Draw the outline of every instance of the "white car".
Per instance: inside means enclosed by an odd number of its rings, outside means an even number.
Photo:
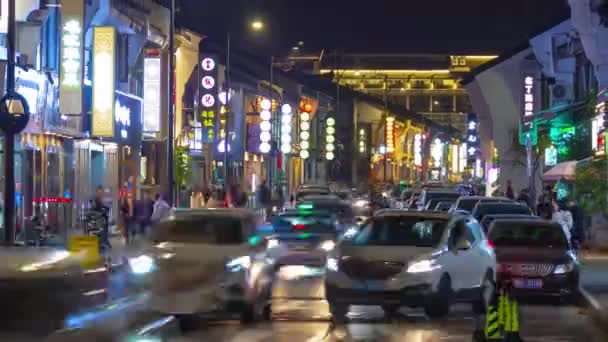
[[[475,311],[484,312],[495,288],[496,261],[494,252],[478,222],[469,216],[450,217],[447,213],[429,212],[413,212],[398,210],[381,210],[362,229],[352,240],[342,241],[328,257],[325,284],[326,296],[334,319],[342,319],[348,312],[349,305],[380,305],[389,316],[397,312],[401,306],[423,307],[429,317],[441,317],[447,315],[451,304],[458,301],[472,303]]]
[[[167,314],[175,315],[183,329],[188,329],[196,324],[196,315],[221,310],[240,312],[243,323],[251,321],[262,315],[267,318],[266,310],[270,294],[269,287],[272,280],[272,267],[264,258],[266,247],[264,239],[256,234],[256,218],[252,212],[241,209],[197,209],[178,211],[166,221],[161,222],[153,238],[154,244],[147,253],[128,260],[133,273],[152,273],[151,302],[152,310]]]

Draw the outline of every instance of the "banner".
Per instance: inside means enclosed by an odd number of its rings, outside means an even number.
[[[93,55],[93,102],[92,135],[98,137],[114,137],[114,99],[115,77],[115,50],[116,32],[114,27],[95,27],[94,32]]]
[[[60,90],[60,107],[59,109],[62,114],[81,114],[83,110],[83,53],[84,31],[83,27],[84,17],[84,1],[80,0],[63,0],[61,7],[62,14],[60,48],[60,78],[59,82]]]

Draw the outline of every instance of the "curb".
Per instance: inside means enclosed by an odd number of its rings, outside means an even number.
[[[589,308],[591,313],[591,317],[596,326],[605,332],[608,332],[608,308],[604,306],[597,300],[587,291],[581,287],[579,291],[580,291],[581,296],[584,306]]]

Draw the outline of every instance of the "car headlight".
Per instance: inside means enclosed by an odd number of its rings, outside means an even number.
[[[574,263],[570,263],[566,264],[561,264],[556,266],[553,272],[555,274],[563,274],[568,273],[573,271],[575,267]]]
[[[319,246],[319,248],[324,250],[328,252],[334,249],[335,247],[335,242],[331,240],[325,240],[327,241],[323,241]]]
[[[251,258],[248,256],[242,256],[233,259],[227,262],[226,265],[227,269],[231,271],[232,272],[237,272],[243,269],[248,269],[251,265]]]
[[[132,272],[135,274],[145,274],[151,272],[154,267],[154,259],[147,255],[142,255],[137,257],[128,259],[128,262]]]
[[[338,259],[332,257],[328,257],[327,260],[326,265],[327,269],[333,272],[338,272],[339,268],[338,263],[339,265]]]
[[[407,272],[408,273],[417,273],[430,272],[437,269],[441,268],[441,265],[437,264],[436,260],[432,259],[433,260],[422,260],[414,262],[408,265]]]
[[[353,227],[351,227],[347,229],[344,234],[343,233],[344,238],[349,239],[353,238],[358,232],[358,229]]]
[[[355,206],[360,207],[365,207],[369,205],[369,202],[366,200],[357,200],[354,204]]]
[[[267,249],[270,249],[279,246],[279,241],[276,239],[269,239],[267,242]]]

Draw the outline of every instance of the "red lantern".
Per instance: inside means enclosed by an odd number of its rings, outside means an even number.
[[[299,108],[300,111],[305,111],[305,109],[306,103],[304,101],[300,101]]]
[[[310,113],[312,112],[312,108],[313,109],[311,104],[308,103],[304,105],[305,109],[304,111]]]

